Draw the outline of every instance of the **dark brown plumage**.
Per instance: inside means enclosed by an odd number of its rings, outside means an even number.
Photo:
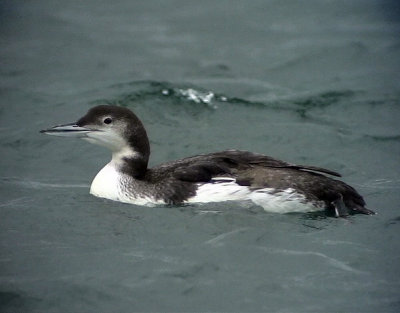
[[[198,188],[206,184],[218,184],[228,180],[237,186],[246,186],[247,191],[274,193],[292,190],[304,197],[304,201],[319,207],[323,206],[328,212],[336,216],[342,216],[355,213],[374,214],[374,212],[366,208],[363,198],[355,189],[343,182],[326,175],[340,177],[340,174],[330,170],[313,166],[292,164],[263,155],[245,151],[229,150],[190,157],[165,163],[152,168],[148,168],[150,152],[149,142],[145,128],[137,116],[127,108],[107,105],[101,105],[93,108],[75,124],[63,125],[42,131],[47,134],[60,135],[73,135],[110,148],[113,153],[113,158],[110,163],[112,171],[117,171],[121,177],[115,184],[119,184],[126,202],[133,203],[138,199],[153,199],[156,203],[160,200],[165,203],[174,204],[180,204],[197,195]],[[113,189],[114,185],[109,183],[106,175],[101,181],[96,183],[96,187],[100,190],[96,195],[107,197],[114,200],[120,200],[121,195],[116,194],[110,197],[106,188],[103,192],[103,184]]]
[[[323,175],[328,174],[340,177],[338,173],[322,168],[311,166],[295,165],[260,154],[251,153],[247,151],[229,150],[215,153],[194,156],[175,161],[165,163],[147,170],[144,179],[153,184],[164,184],[166,190],[170,190],[169,185],[177,184],[181,186],[178,192],[169,196],[175,200],[171,203],[179,203],[194,194],[193,183],[208,183],[215,177],[222,176],[235,178],[237,184],[250,187],[252,189],[273,188],[279,191],[292,188],[303,194],[310,201],[323,201],[329,213],[336,214],[335,209],[343,203],[348,212],[340,208],[339,216],[354,213],[375,214],[365,207],[365,202],[355,189],[343,182]]]

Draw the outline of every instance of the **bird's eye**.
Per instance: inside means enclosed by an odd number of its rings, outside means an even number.
[[[105,118],[103,122],[106,124],[111,124],[112,123],[112,119],[110,118]]]

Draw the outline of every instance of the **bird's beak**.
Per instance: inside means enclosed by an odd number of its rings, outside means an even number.
[[[39,133],[44,133],[50,135],[66,137],[84,138],[87,137],[87,134],[98,130],[79,126],[75,123],[69,123],[71,124],[67,124],[55,126],[51,128],[39,131],[41,132]]]

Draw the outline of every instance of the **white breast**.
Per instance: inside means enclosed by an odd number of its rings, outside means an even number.
[[[119,185],[120,173],[116,171],[115,167],[109,163],[104,167],[100,171],[95,177],[91,185],[90,193],[95,196],[109,199],[117,201],[121,201],[120,196]]]
[[[127,190],[130,186],[130,182],[132,182],[133,178],[116,170],[115,164],[110,161],[96,176],[91,185],[90,193],[95,196],[121,202],[139,205],[150,206],[158,204],[164,204],[164,201],[155,199],[156,198],[143,195],[135,194],[133,189],[131,193]]]

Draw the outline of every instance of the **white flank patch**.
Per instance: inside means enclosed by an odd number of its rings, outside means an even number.
[[[272,188],[266,188],[255,190],[251,190],[249,187],[236,184],[235,178],[216,177],[211,181],[213,182],[200,185],[195,196],[187,200],[188,203],[205,203],[227,201],[243,201],[250,200],[257,205],[261,206],[267,212],[279,213],[300,212],[308,212],[319,211],[323,209],[323,203],[314,204],[307,201],[303,195],[298,193],[293,189],[289,188],[278,192]]]
[[[323,209],[322,202],[315,205],[305,199],[304,195],[297,193],[294,189],[290,188],[278,192],[274,189],[270,188],[264,188],[262,189],[254,190],[251,194],[250,198],[254,203],[263,207],[265,211],[270,212],[278,213],[301,212],[308,212],[319,211]]]
[[[214,202],[229,201],[248,200],[251,192],[248,187],[236,184],[235,179],[223,177],[219,178],[215,177],[211,183],[201,184],[198,188],[194,197],[190,198],[185,202],[190,203],[207,203]]]

